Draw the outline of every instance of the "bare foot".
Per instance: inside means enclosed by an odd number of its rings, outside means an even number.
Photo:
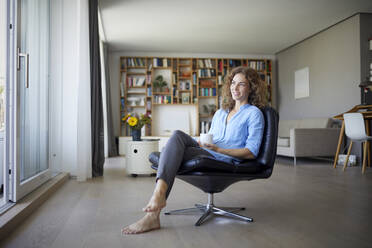
[[[143,209],[144,212],[154,212],[159,211],[166,206],[166,199],[165,194],[154,193],[151,198],[149,202]]]
[[[122,234],[138,234],[158,229],[160,228],[160,221],[159,217],[160,211],[159,212],[155,212],[147,213],[143,218],[136,222],[122,229]]]

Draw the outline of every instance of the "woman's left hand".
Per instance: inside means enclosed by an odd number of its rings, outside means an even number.
[[[209,144],[205,143],[204,145],[203,143],[203,147],[204,147],[211,150],[218,152],[219,147],[217,145],[213,144]]]

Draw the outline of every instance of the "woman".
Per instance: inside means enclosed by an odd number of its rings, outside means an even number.
[[[166,200],[169,194],[178,170],[182,162],[201,154],[209,156],[219,160],[231,163],[238,163],[245,159],[254,159],[258,154],[262,138],[264,126],[264,120],[262,112],[258,109],[264,107],[266,103],[266,85],[260,78],[257,72],[253,69],[245,67],[238,67],[233,69],[226,79],[223,90],[223,101],[222,108],[215,113],[209,133],[213,134],[213,144],[206,144],[202,146],[188,135],[180,131],[175,131],[167,143],[159,159],[156,184],[153,194],[148,204],[142,210],[147,213],[142,219],[122,230],[122,234],[136,234],[145,232],[160,228],[160,221],[159,217],[161,209],[166,206]]]

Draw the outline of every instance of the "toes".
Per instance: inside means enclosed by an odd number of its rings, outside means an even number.
[[[153,206],[147,206],[142,209],[144,212],[154,212],[158,211],[158,208],[157,208]]]
[[[123,229],[122,230],[122,235],[135,234],[139,233],[140,231],[133,230],[128,227]]]
[[[135,234],[138,232],[129,228],[124,228],[122,231],[122,235]]]
[[[129,233],[129,229],[127,228],[123,228],[121,231],[121,233],[122,235],[127,234]]]

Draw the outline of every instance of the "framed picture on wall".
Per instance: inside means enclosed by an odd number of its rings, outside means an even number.
[[[295,77],[294,75],[295,81],[295,99],[306,98],[304,97],[309,97],[309,67],[306,67],[295,71]]]

